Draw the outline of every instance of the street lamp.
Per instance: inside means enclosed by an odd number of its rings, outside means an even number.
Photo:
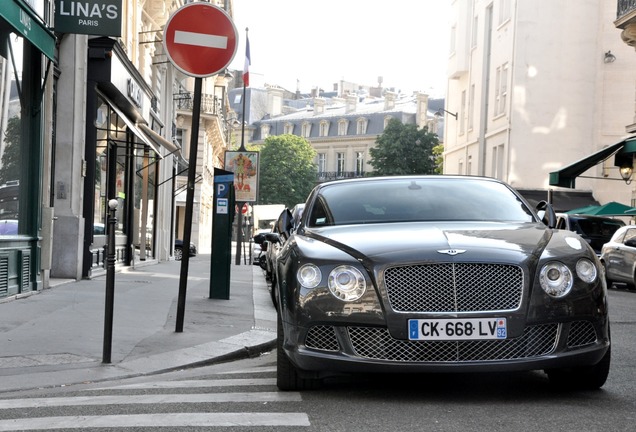
[[[441,108],[437,110],[434,115],[437,117],[442,117],[444,112],[452,116],[457,120],[458,116],[458,114],[457,113],[453,113],[444,109],[445,108]]]
[[[630,184],[632,180],[633,170],[633,165],[628,162],[626,162],[620,165],[619,171],[622,178],[626,183],[626,184]]]

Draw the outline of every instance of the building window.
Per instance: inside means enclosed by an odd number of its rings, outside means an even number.
[[[368,121],[366,118],[359,118],[357,121],[357,129],[356,131],[357,135],[362,135],[366,134]]]
[[[475,100],[475,86],[473,83],[470,88],[469,98],[468,105],[468,129],[470,132],[473,128],[474,126],[474,118],[475,106],[474,108]]]
[[[336,173],[337,177],[342,177],[344,176],[345,168],[345,153],[341,152],[337,153],[337,171]]]
[[[329,121],[324,120],[320,122],[320,127],[319,136],[324,137],[328,136],[329,134],[329,125],[330,127]]]
[[[290,123],[285,123],[284,128],[284,133],[287,134],[293,134],[294,128],[294,124]]]
[[[317,156],[317,162],[319,177],[323,177],[325,172],[326,172],[326,154],[324,153],[318,153]]]
[[[501,180],[503,179],[503,173],[504,151],[504,145],[503,144],[493,147],[491,177]]]
[[[364,152],[356,152],[356,162],[355,173],[356,177],[362,176],[364,173]]]
[[[467,175],[471,175],[472,173],[472,156],[468,156],[467,166],[466,169],[466,173]]]
[[[456,52],[456,35],[457,31],[456,26],[454,23],[451,28],[450,37],[450,54],[452,54]]]
[[[344,119],[342,119],[338,121],[338,134],[339,136],[343,136],[347,135],[348,124],[348,120]]]
[[[271,126],[267,124],[261,126],[261,139],[265,139],[269,137],[270,127]]]
[[[471,48],[475,48],[477,47],[478,27],[478,16],[475,16],[473,20],[473,25],[471,35]]]
[[[311,126],[312,126],[310,122],[304,122],[302,125],[301,129],[301,133],[302,137],[307,138],[309,138],[311,134]]]
[[[384,119],[383,131],[385,129],[386,129],[389,123],[393,118],[392,116],[386,116]]]
[[[459,131],[460,135],[464,134],[465,132],[466,116],[466,90],[463,90],[461,94],[460,116],[459,123]]]
[[[494,117],[502,114],[506,112],[507,94],[508,66],[508,64],[506,63],[496,69],[495,97],[494,110]]]
[[[499,0],[499,19],[498,24],[500,25],[504,23],[510,19],[511,15],[511,1],[509,0]]]

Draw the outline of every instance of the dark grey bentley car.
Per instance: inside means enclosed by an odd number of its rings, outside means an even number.
[[[605,382],[610,368],[610,335],[607,305],[607,289],[595,251],[575,233],[553,229],[556,219],[551,205],[542,202],[538,214],[507,184],[490,178],[451,176],[416,176],[355,179],[320,184],[309,195],[302,219],[284,243],[277,260],[278,320],[277,385],[284,390],[310,388],[330,374],[357,372],[443,372],[545,370],[551,382],[565,387],[600,388]]]

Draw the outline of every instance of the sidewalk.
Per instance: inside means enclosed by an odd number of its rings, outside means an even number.
[[[115,274],[115,284],[111,363],[103,364],[105,297],[106,277],[63,283],[24,298],[0,299],[0,392],[106,380],[149,374],[257,354],[274,348],[276,336],[276,313],[272,304],[262,270],[256,265],[231,265],[230,300],[209,299],[210,255],[190,257],[183,332],[175,332],[181,262],[170,261],[124,270]]]

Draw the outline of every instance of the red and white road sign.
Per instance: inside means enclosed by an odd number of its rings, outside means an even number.
[[[188,75],[198,77],[206,77],[216,74],[226,68],[235,56],[238,46],[238,35],[234,23],[225,11],[208,3],[189,3],[178,9],[168,20],[164,28],[163,43],[169,59],[177,69]]]

